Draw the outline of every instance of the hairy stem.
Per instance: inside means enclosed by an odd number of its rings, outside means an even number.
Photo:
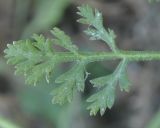
[[[160,52],[155,52],[149,51],[151,52],[145,51],[120,51],[116,52],[86,52],[79,52],[78,55],[75,55],[71,53],[67,52],[58,52],[53,56],[57,56],[57,58],[61,58],[62,56],[64,62],[77,61],[79,60],[80,61],[84,60],[88,62],[102,61],[109,60],[122,59],[126,58],[129,61],[143,61],[156,60],[160,60]]]

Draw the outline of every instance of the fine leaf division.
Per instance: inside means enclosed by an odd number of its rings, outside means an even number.
[[[78,14],[82,17],[77,21],[83,24],[88,25],[88,28],[83,32],[90,37],[90,40],[101,40],[108,45],[112,52],[81,52],[76,45],[73,44],[71,38],[61,30],[55,27],[51,32],[55,39],[47,39],[42,35],[38,35],[34,34],[32,39],[16,41],[11,44],[6,45],[8,47],[4,52],[9,64],[15,65],[15,74],[22,74],[25,76],[25,80],[27,84],[35,85],[44,77],[49,84],[50,78],[51,73],[55,71],[55,69],[59,64],[67,62],[73,62],[73,66],[67,71],[58,77],[54,82],[59,85],[52,92],[53,97],[52,102],[55,104],[62,104],[73,101],[74,92],[79,91],[83,92],[85,88],[85,81],[88,75],[88,74],[85,68],[87,64],[92,62],[99,61],[111,60],[120,59],[120,62],[114,72],[106,76],[104,76],[90,80],[90,83],[99,90],[87,99],[90,105],[86,108],[90,111],[90,115],[96,115],[99,110],[101,115],[103,115],[108,107],[109,109],[113,106],[115,99],[115,90],[118,85],[122,91],[127,91],[128,93],[131,84],[128,79],[127,72],[126,73],[127,66],[130,61],[153,60],[160,60],[160,52],[149,52],[127,51],[123,51],[117,48],[115,41],[116,36],[113,30],[104,28],[102,14],[97,9],[93,10],[90,6],[84,5],[78,8]],[[68,51],[57,52],[54,46],[56,45],[62,47]]]

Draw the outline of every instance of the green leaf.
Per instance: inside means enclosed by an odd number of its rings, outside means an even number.
[[[52,102],[54,104],[60,104],[60,105],[64,104],[68,102],[70,103],[72,101],[74,89],[75,89],[74,84],[74,82],[72,81],[67,81],[67,82],[62,84],[62,85],[59,86],[61,87],[54,88],[54,89],[51,94],[53,95]]]
[[[54,43],[56,43],[56,44],[61,46],[72,52],[76,54],[78,50],[77,46],[72,44],[72,42],[69,36],[64,33],[64,32],[57,28],[54,28],[51,32],[56,38],[55,40],[54,38]]]
[[[128,76],[125,70],[124,70],[120,78],[119,79],[119,85],[122,92],[123,90],[127,92],[129,91],[131,83],[130,82],[128,78]]]
[[[117,67],[113,73],[109,75],[96,78],[90,81],[94,87],[98,88],[98,92],[94,94],[87,100],[90,104],[88,108],[91,115],[95,115],[99,110],[101,115],[103,115],[108,107],[109,109],[113,106],[115,99],[115,90],[118,85],[122,91],[128,91],[130,87],[130,83],[128,79],[126,69],[129,61],[152,60],[160,60],[160,52],[148,52],[126,51],[121,51],[116,48],[115,43],[115,35],[112,29],[105,29],[102,22],[103,20],[101,13],[97,10],[94,10],[87,5],[85,6],[79,7],[79,15],[83,16],[79,21],[85,24],[89,24],[89,28],[85,31],[88,36],[89,34],[92,40],[100,39],[106,42],[110,47],[114,51],[110,52],[79,52],[77,47],[73,44],[69,36],[67,36],[64,32],[57,28],[53,28],[52,34],[56,37],[53,40],[47,39],[43,36],[34,35],[32,39],[28,40],[22,40],[14,42],[12,46],[10,43],[5,51],[6,56],[5,56],[10,64],[15,65],[16,73],[20,74],[24,74],[26,82],[29,84],[34,84],[34,85],[44,77],[48,83],[51,72],[55,70],[56,65],[67,62],[76,62],[76,64],[68,71],[58,77],[55,81],[58,85],[52,92],[53,98],[53,103],[63,104],[71,101],[73,97],[74,91],[78,90],[83,92],[85,87],[85,80],[87,76],[85,73],[85,68],[87,64],[92,62],[109,60],[122,59]],[[56,51],[52,45],[52,44],[56,44],[64,48],[69,51]]]
[[[91,96],[91,97],[87,99],[87,102],[91,102],[92,103],[88,108],[90,111],[90,115],[96,115],[99,110],[100,110],[100,114],[103,115],[105,112],[106,108],[110,108],[109,109],[113,106],[115,99],[115,91],[117,83],[119,82],[119,85],[122,91],[124,91],[122,90],[128,91],[130,86],[130,83],[127,77],[126,70],[126,69],[128,62],[126,59],[123,59],[117,67],[115,71],[112,74],[105,76],[97,78],[94,79],[90,81],[93,85],[93,86],[98,88],[102,90],[100,91],[99,91]]]
[[[90,110],[90,115],[94,115],[95,116],[100,109],[100,113],[102,116],[105,112],[106,108],[112,109],[110,108],[113,106],[115,99],[115,82],[114,85],[112,84],[109,85],[104,89],[96,93],[89,98],[88,97],[87,102],[93,102],[89,107],[88,105],[87,109]]]
[[[90,36],[90,40],[100,40],[101,39],[101,35],[100,35],[99,31],[95,30],[97,29],[91,28],[89,28],[83,32],[87,33],[86,34]]]
[[[48,53],[46,52],[51,53],[53,52],[52,45],[52,41],[49,39],[44,39],[46,38],[42,35],[33,34],[32,38],[34,39],[36,43],[34,43],[34,46],[45,53]]]
[[[95,16],[94,15],[93,9],[88,5],[83,5],[80,7],[78,7],[79,12],[76,13],[79,14],[81,16],[83,17],[77,21],[84,24],[91,24],[93,21]]]
[[[89,35],[91,40],[102,40],[109,45],[110,48],[115,52],[119,51],[118,50],[116,47],[115,43],[115,39],[116,37],[114,31],[110,29],[106,30],[103,25],[103,18],[101,13],[97,9],[93,10],[89,5],[84,5],[80,7],[78,7],[79,12],[76,12],[83,18],[81,18],[77,21],[80,22],[80,23],[89,25],[89,28],[84,32],[88,35]]]
[[[84,91],[85,83],[85,77],[84,72],[85,68],[85,64],[81,62],[79,62],[75,65],[68,71],[59,76],[55,81],[55,83],[60,84],[59,87],[58,87],[55,89],[54,90],[52,94],[53,94],[53,103],[63,104],[67,102],[71,102],[73,96],[74,90],[82,91],[82,92]]]
[[[125,59],[124,58],[118,66],[114,73],[115,74],[113,75],[118,77],[119,85],[122,92],[123,90],[127,92],[129,91],[130,85],[131,85],[129,80],[128,77],[126,69],[128,64],[128,60]]]
[[[95,11],[88,5],[84,5],[80,7],[78,7],[79,12],[76,13],[79,14],[81,16],[83,17],[77,21],[84,24],[92,25],[96,28],[99,29],[103,29],[103,20],[102,15],[96,8]]]
[[[91,84],[93,84],[94,87],[100,88],[105,86],[107,82],[108,85],[111,81],[112,82],[113,75],[108,75],[106,76],[105,76],[93,79],[94,80],[90,80]]]
[[[34,35],[33,38],[35,40],[30,40],[20,41],[14,42],[13,45],[9,44],[8,45],[8,49],[5,50],[6,56],[5,56],[8,60],[7,62],[11,64],[15,65],[16,70],[15,73],[22,74],[24,74],[26,81],[27,84],[32,84],[36,85],[36,84],[41,78],[46,77],[47,82],[49,82],[48,78],[50,73],[54,70],[55,67],[58,62],[58,60],[54,54],[51,47],[52,42],[51,41],[47,39],[47,41],[41,34],[40,36],[36,35]]]
[[[78,91],[82,91],[82,92],[84,91],[85,83],[85,73],[84,75],[85,68],[85,64],[83,62],[79,62],[81,63],[78,63],[74,66],[68,71],[64,73],[55,80],[55,82],[61,84],[66,83],[71,81],[72,82],[76,85]]]

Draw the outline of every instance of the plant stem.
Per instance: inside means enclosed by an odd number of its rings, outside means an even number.
[[[120,51],[116,52],[79,52],[78,55],[72,54],[74,53],[64,52],[58,52],[53,56],[57,56],[57,58],[64,58],[63,61],[64,62],[78,61],[79,59],[79,61],[84,60],[88,62],[102,61],[109,60],[122,59],[126,58],[129,61],[143,61],[156,60],[160,60],[160,52],[150,51],[151,52],[145,51]]]

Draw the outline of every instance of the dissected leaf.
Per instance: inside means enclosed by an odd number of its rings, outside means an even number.
[[[89,98],[88,98],[87,102],[91,102],[91,105],[87,108],[90,110],[90,114],[95,116],[100,109],[100,113],[102,116],[105,112],[106,108],[110,108],[109,109],[113,106],[115,99],[115,91],[117,83],[118,82],[121,89],[122,90],[128,91],[130,86],[129,80],[128,80],[126,72],[126,68],[128,63],[128,60],[127,62],[126,59],[122,60],[113,73],[109,75],[97,78],[94,79],[90,81],[93,85],[93,86],[98,88],[102,90],[94,94]]]
[[[123,90],[127,92],[129,91],[130,85],[131,85],[129,80],[128,77],[126,69],[128,64],[128,61],[125,59],[124,58],[118,66],[114,73],[114,75],[118,77],[119,85],[122,92]]]
[[[122,92],[123,90],[127,92],[128,92],[130,88],[130,84],[131,85],[126,72],[125,70],[122,74],[122,75],[119,79],[119,85]]]
[[[79,63],[72,67],[71,69],[60,76],[54,81],[57,83],[61,83],[59,84],[63,83],[67,83],[69,81],[73,81],[73,84],[74,82],[78,90],[79,91],[84,91],[85,77],[84,70],[85,72],[85,65],[82,63],[84,62],[80,63]]]
[[[42,35],[33,34],[35,35],[32,36],[35,41],[37,42],[33,44],[35,45],[34,46],[38,48],[40,50],[47,53],[48,52],[52,53],[53,51],[52,47],[51,49],[52,45],[51,47],[52,43],[53,42],[49,39],[44,39],[46,38]],[[45,42],[47,43],[44,43]]]
[[[60,105],[64,104],[68,102],[71,102],[73,97],[73,93],[75,89],[74,84],[74,82],[72,81],[67,81],[67,82],[62,84],[62,85],[59,86],[61,87],[54,88],[54,90],[52,92],[53,97],[52,102],[54,104],[60,104]]]
[[[85,83],[85,76],[84,71],[85,67],[84,63],[80,62],[82,63],[79,63],[74,66],[68,71],[64,73],[55,80],[56,83],[59,84],[60,87],[56,87],[58,88],[54,89],[53,96],[53,103],[57,103],[62,104],[66,103],[68,101],[69,103],[72,99],[73,95],[73,92],[76,88],[79,91],[84,91]]]
[[[96,29],[92,28],[89,28],[83,32],[87,33],[86,34],[90,36],[90,40],[100,40],[101,39],[101,35],[100,34]]]
[[[56,44],[61,46],[74,53],[76,53],[78,50],[77,46],[72,44],[72,42],[69,36],[67,36],[64,32],[57,28],[54,28],[51,32],[56,38],[55,40],[54,38],[54,43],[56,43]]]
[[[91,115],[96,115],[99,110],[101,115],[103,115],[108,107],[109,109],[113,106],[115,99],[115,91],[118,83],[119,83],[120,89],[125,91],[129,91],[130,84],[127,75],[126,70],[128,63],[127,57],[131,57],[130,59],[138,57],[144,58],[148,57],[149,59],[150,55],[143,54],[143,56],[135,56],[131,54],[128,56],[122,52],[117,50],[115,46],[115,36],[114,32],[110,29],[104,29],[103,25],[103,21],[102,14],[98,10],[94,10],[87,5],[78,8],[80,12],[77,13],[83,17],[79,21],[90,26],[85,32],[85,33],[90,36],[92,40],[100,39],[105,41],[110,47],[113,51],[112,53],[102,52],[98,53],[94,52],[79,52],[77,47],[73,44],[69,36],[59,29],[55,28],[51,31],[55,38],[54,40],[49,39],[45,39],[45,37],[41,35],[33,35],[32,39],[28,40],[14,42],[12,46],[10,43],[5,51],[6,57],[8,59],[8,63],[15,65],[16,73],[20,74],[24,74],[26,82],[29,84],[34,84],[34,85],[44,77],[45,77],[47,82],[49,82],[50,73],[53,72],[57,64],[65,62],[76,62],[76,64],[69,70],[58,77],[55,81],[58,85],[52,92],[53,98],[52,102],[54,103],[63,104],[71,101],[73,97],[74,91],[78,90],[83,92],[85,87],[85,81],[88,75],[89,74],[85,74],[85,67],[87,63],[91,62],[104,60],[109,59],[116,59],[121,58],[123,59],[112,74],[93,79],[90,82],[100,90],[89,98],[88,98],[87,102],[90,102],[89,109]],[[69,51],[66,52],[64,51],[62,52],[56,51],[52,45],[53,44],[59,45]],[[158,54],[154,52],[153,57],[155,54],[155,58],[159,58]]]
[[[94,15],[93,9],[87,5],[81,5],[83,6],[79,7],[78,6],[79,12],[76,13],[79,14],[81,16],[83,17],[77,21],[84,24],[91,24],[93,21],[95,16]]]
[[[9,44],[8,45],[8,49],[5,50],[6,56],[4,56],[8,59],[8,63],[15,65],[16,70],[15,72],[19,74],[24,74],[24,75],[26,79],[26,83],[31,84],[36,84],[41,78],[46,76],[48,77],[50,73],[54,70],[55,66],[57,63],[58,59],[55,57],[51,47],[52,42],[48,40],[47,40],[42,36],[34,35],[34,40],[32,41],[33,40],[18,41],[13,43],[13,45]]]
[[[88,97],[87,102],[91,102],[92,104],[90,106],[89,105],[87,109],[90,110],[90,115],[94,115],[95,116],[100,109],[100,113],[102,116],[105,112],[106,108],[110,108],[109,109],[113,106],[115,98],[115,82],[114,84],[106,85],[108,86],[104,89],[94,94],[89,98]]]
[[[115,43],[115,39],[116,37],[114,31],[110,29],[106,30],[103,25],[103,19],[102,15],[97,9],[93,10],[89,5],[84,5],[80,7],[78,7],[79,12],[77,13],[83,18],[81,18],[77,21],[80,22],[80,23],[89,25],[89,28],[84,32],[88,35],[89,35],[91,40],[102,40],[108,44],[111,49],[115,52],[119,49],[117,49]]]
[[[94,87],[100,88],[105,86],[107,84],[105,83],[110,84],[111,81],[112,83],[113,75],[108,75],[106,76],[105,76],[93,79],[94,80],[90,80],[91,84],[92,83]]]
[[[79,14],[79,15],[83,17],[77,21],[84,24],[86,24],[91,25],[95,27],[97,29],[103,29],[103,20],[102,15],[96,8],[95,11],[88,5],[82,5],[84,6],[78,7],[79,11],[77,14]]]

